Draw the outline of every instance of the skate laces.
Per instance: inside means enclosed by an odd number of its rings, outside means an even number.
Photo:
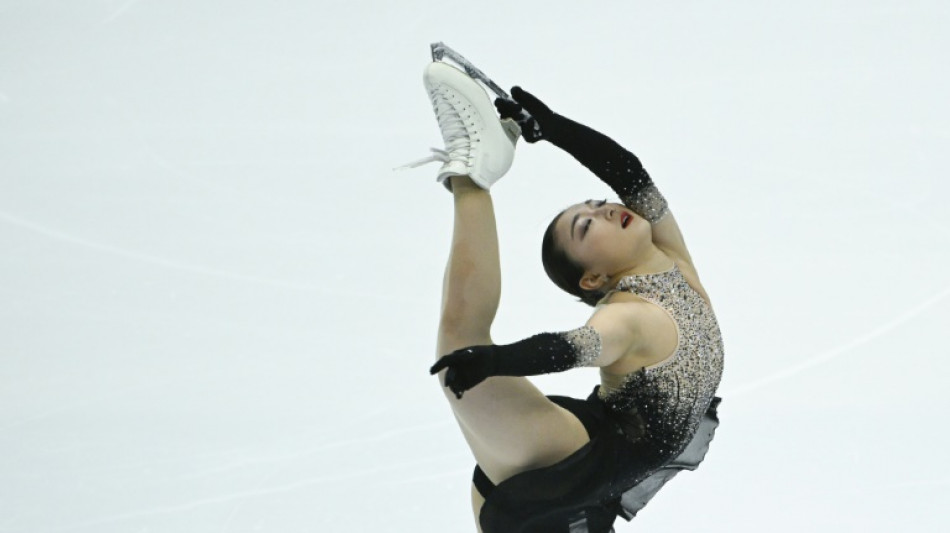
[[[464,122],[461,117],[441,92],[440,88],[436,87],[429,92],[433,107],[443,138],[445,149],[430,148],[432,155],[396,168],[398,170],[418,167],[433,162],[448,163],[452,161],[459,161],[466,164],[470,155],[471,144],[469,134]]]

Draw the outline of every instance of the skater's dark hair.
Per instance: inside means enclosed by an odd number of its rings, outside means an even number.
[[[584,272],[584,268],[571,258],[562,247],[558,245],[555,233],[555,227],[564,211],[556,215],[545,231],[542,241],[542,261],[544,269],[549,278],[560,288],[566,292],[578,297],[581,301],[593,307],[606,294],[600,291],[590,291],[582,289],[579,284]]]

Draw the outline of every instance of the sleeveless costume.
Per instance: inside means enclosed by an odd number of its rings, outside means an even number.
[[[630,520],[678,471],[695,469],[703,459],[718,423],[717,409],[720,399],[714,395],[723,371],[723,343],[713,309],[689,285],[676,266],[665,272],[624,277],[613,290],[631,293],[664,309],[677,326],[678,346],[665,361],[627,375],[617,384],[602,384],[585,400],[549,395],[550,400],[578,416],[591,440],[567,458],[551,466],[523,472],[494,485],[476,465],[473,482],[485,500],[478,520],[484,533],[609,533],[617,516]],[[546,140],[570,154],[616,192],[625,206],[655,225],[668,213],[668,204],[637,157],[604,134],[553,112],[536,98],[516,87],[511,92],[516,101],[495,101],[502,118],[518,119],[527,142]],[[447,368],[444,384],[459,396],[492,375],[526,376],[561,371],[591,363],[601,352],[601,338],[595,329],[586,326],[568,332],[539,334],[510,345],[469,347],[442,357],[429,371],[434,373]],[[592,292],[582,294],[582,300],[592,305],[608,295]],[[521,115],[522,104],[530,116],[526,123]],[[562,289],[572,291],[549,273]]]
[[[704,457],[718,422],[716,409],[720,400],[714,396],[723,368],[723,345],[717,321],[711,308],[688,284],[677,267],[666,272],[625,277],[614,290],[632,293],[663,308],[675,321],[678,331],[678,346],[672,355],[661,363],[627,375],[618,389],[598,386],[586,401],[550,395],[551,400],[575,414],[586,427],[591,440],[575,453],[555,465],[518,474],[496,486],[476,467],[474,478],[476,487],[485,499],[479,519],[484,532],[563,533],[612,531],[612,523],[618,515],[630,520],[668,480],[681,470],[694,470]]]

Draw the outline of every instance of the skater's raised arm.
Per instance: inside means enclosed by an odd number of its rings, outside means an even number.
[[[445,383],[460,399],[464,392],[491,376],[530,376],[564,371],[581,366],[602,367],[608,366],[627,354],[638,352],[642,344],[648,341],[648,333],[641,329],[643,305],[635,303],[620,303],[602,306],[584,326],[570,331],[551,333],[541,333],[508,345],[486,345],[463,348],[440,358],[430,370],[432,375],[446,368]]]
[[[523,135],[527,141],[533,143],[543,139],[566,151],[614,190],[624,205],[651,223],[652,239],[657,246],[680,261],[692,265],[692,261],[677,223],[670,212],[666,201],[637,157],[612,139],[591,128],[551,111],[545,104],[529,93],[515,86],[510,93],[516,102],[498,99],[495,104],[503,118],[519,118],[522,108],[530,114],[536,123],[521,123]]]

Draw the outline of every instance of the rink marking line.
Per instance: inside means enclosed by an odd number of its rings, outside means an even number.
[[[159,384],[148,386],[136,386],[112,391],[100,396],[72,401],[54,408],[49,408],[42,412],[32,415],[20,420],[13,421],[0,427],[0,434],[4,433],[19,427],[77,410],[86,409],[92,406],[108,401],[113,401],[117,398],[139,392],[144,390],[157,388]]]
[[[244,469],[255,464],[260,464],[264,462],[277,463],[277,467],[257,477],[259,483],[264,483],[289,468],[286,464],[291,460],[296,461],[326,450],[343,446],[349,447],[355,444],[370,443],[389,438],[400,434],[433,429],[442,429],[455,425],[445,421],[419,424],[402,428],[396,428],[377,435],[328,443],[290,454],[285,454],[279,458],[269,458],[265,460],[252,460],[243,465],[236,465],[236,469]],[[234,506],[229,512],[224,524],[228,526],[237,515],[242,511],[241,503],[235,502]],[[422,460],[424,462],[441,457],[456,457],[458,453],[450,453],[432,457]],[[406,466],[413,463],[407,463],[403,462],[398,465]]]
[[[384,481],[376,484],[376,486],[385,487],[397,487],[416,483],[436,481],[437,480],[459,476],[464,476],[470,474],[473,468],[471,465],[466,467],[458,469],[450,470],[432,474],[410,477],[401,478],[397,481]],[[471,461],[474,465],[474,460]]]
[[[757,390],[775,382],[786,379],[816,366],[823,364],[875,339],[884,335],[908,322],[929,308],[950,296],[950,286],[919,304],[905,311],[894,318],[869,332],[854,338],[846,343],[779,371],[735,388],[723,391],[722,396],[727,397],[733,397]]]
[[[144,254],[105,244],[92,241],[56,230],[48,228],[6,212],[0,210],[0,218],[12,224],[32,231],[48,237],[95,250],[169,268],[207,275],[284,287],[302,290],[317,290],[316,286],[272,280],[194,265],[172,261],[161,257]]]
[[[915,489],[931,489],[950,488],[950,479],[922,479],[897,482],[882,485],[866,486],[854,488],[838,488],[826,492],[830,495],[841,494],[863,494],[872,493],[876,494],[882,491],[888,491]]]
[[[326,450],[340,447],[386,440],[395,436],[408,433],[425,430],[453,427],[456,425],[452,422],[446,421],[418,424],[402,428],[396,428],[369,436],[342,440],[323,444],[311,449],[301,455],[308,455]]]
[[[928,480],[923,480],[900,482],[891,484],[887,484],[873,488],[874,491],[885,490],[895,490],[912,488],[931,487],[946,487],[950,488],[950,479],[932,479]]]
[[[450,457],[455,458],[461,454],[453,453],[426,458],[416,461],[406,462],[362,470],[348,473],[311,478],[281,485],[253,490],[240,491],[228,494],[203,498],[181,504],[160,506],[140,511],[117,514],[99,519],[48,529],[52,531],[67,531],[143,517],[189,511],[206,506],[290,492],[306,487],[378,474],[384,472],[416,467],[425,464],[438,462]]]
[[[0,218],[15,226],[34,232],[53,239],[88,248],[101,252],[176,270],[237,281],[275,287],[285,289],[322,293],[343,298],[350,298],[358,293],[331,290],[317,285],[264,278],[201,266],[178,262],[160,257],[127,250],[119,247],[92,241],[57,230],[49,228],[4,211],[0,210]],[[401,299],[382,295],[371,292],[357,294],[361,297],[391,302],[404,303]]]
[[[268,465],[276,465],[277,469],[264,473],[263,478],[272,477],[275,473],[286,469],[286,463],[303,459],[331,449],[381,441],[403,434],[438,429],[444,429],[452,426],[452,422],[440,422],[436,423],[420,424],[403,428],[395,429],[371,436],[319,444],[315,446],[299,451],[260,458],[241,458],[230,463],[202,469],[182,477],[181,480],[194,480],[231,471],[238,471]]]

